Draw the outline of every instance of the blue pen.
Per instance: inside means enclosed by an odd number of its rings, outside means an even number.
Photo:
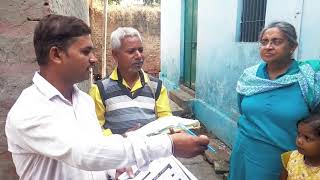
[[[184,124],[180,123],[178,125],[179,129],[180,128],[189,134],[193,136],[197,136],[197,135],[187,128]],[[216,151],[212,146],[208,145],[207,146],[210,152],[211,151],[212,153],[216,153]]]

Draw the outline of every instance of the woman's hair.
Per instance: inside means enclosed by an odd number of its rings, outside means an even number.
[[[282,21],[276,21],[278,22],[273,22],[269,24],[263,29],[262,30],[259,35],[259,39],[260,41],[263,35],[264,35],[265,31],[271,28],[279,28],[277,29],[281,30],[288,40],[290,46],[293,47],[298,45],[297,38],[297,36],[296,31],[294,26],[289,23]]]
[[[319,136],[320,138],[320,114],[318,113],[311,113],[311,115],[306,118],[299,121],[298,120],[297,126],[302,123],[305,124],[309,125],[313,130],[315,135]]]
[[[121,47],[121,40],[126,37],[138,37],[142,43],[142,40],[139,32],[135,29],[131,27],[119,27],[114,31],[112,32],[110,37],[111,41],[111,50],[118,49]]]

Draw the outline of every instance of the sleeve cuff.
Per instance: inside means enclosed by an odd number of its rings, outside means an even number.
[[[152,160],[155,159],[162,157],[166,157],[172,155],[173,144],[172,140],[169,135],[165,134],[160,134],[162,135],[153,136],[148,139],[147,143],[148,147],[151,151],[150,155]]]
[[[153,160],[164,157],[168,157],[168,156],[172,155],[172,142],[170,137],[166,134],[162,134],[154,136],[149,137],[136,135],[128,133],[127,139],[131,142],[131,146],[133,150],[133,156],[135,157],[136,163],[139,168],[144,166],[149,163]]]

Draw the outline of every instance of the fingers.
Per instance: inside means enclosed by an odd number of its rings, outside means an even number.
[[[176,129],[175,133],[180,133],[185,131],[177,130]]]
[[[184,133],[177,133],[170,135],[170,136],[173,142],[174,155],[178,156],[179,157],[189,158],[201,154],[207,149],[207,145],[209,144],[209,139],[208,137],[204,135],[196,136],[192,136],[188,134]]]
[[[126,167],[126,171],[129,177],[130,178],[134,178],[134,174],[132,169],[133,168],[129,167],[127,169]]]
[[[126,133],[137,130],[138,129],[141,127],[141,123],[137,123],[135,126],[129,129],[123,134],[122,135],[122,136],[127,137],[127,134]]]
[[[135,126],[127,130],[126,132],[134,131],[140,128],[141,127],[141,123],[137,123]]]
[[[134,174],[132,168],[130,167],[126,167],[128,168],[122,168],[116,169],[116,172],[115,179],[119,179],[118,178],[122,173],[126,172],[129,178],[134,178]]]
[[[169,128],[169,134],[174,134],[175,132],[173,128]]]
[[[135,127],[137,129],[139,129],[141,127],[141,123],[137,123]]]
[[[199,135],[201,136],[197,136],[199,137],[197,141],[199,144],[200,145],[205,146],[209,144],[209,138],[208,137],[204,135]]]
[[[126,168],[118,168],[120,169],[116,169],[115,179],[118,179],[119,176],[126,171]]]
[[[206,135],[199,135],[200,138],[209,139]]]
[[[197,142],[199,146],[199,154],[205,153],[203,152],[208,149],[209,139],[208,137],[204,135],[199,135],[201,136],[198,136]]]
[[[178,130],[174,130],[174,128],[169,128],[169,134],[171,134],[180,133],[184,131]]]

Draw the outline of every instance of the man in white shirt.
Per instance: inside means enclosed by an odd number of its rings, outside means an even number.
[[[119,135],[103,136],[95,112],[94,104],[90,96],[78,89],[75,84],[89,78],[90,69],[97,60],[93,53],[93,46],[90,35],[90,28],[81,20],[74,17],[55,15],[50,15],[43,18],[36,27],[34,34],[34,44],[37,61],[40,67],[40,71],[35,73],[32,85],[24,90],[8,114],[5,128],[8,141],[8,148],[12,155],[15,166],[20,179],[55,180],[73,179],[77,180],[106,179],[105,170],[136,165],[140,168],[155,159],[173,154],[180,157],[192,157],[201,153],[205,150],[209,141],[206,136],[193,137],[184,133],[178,133],[170,135],[161,135],[150,137],[141,137],[129,136],[125,138]]]

